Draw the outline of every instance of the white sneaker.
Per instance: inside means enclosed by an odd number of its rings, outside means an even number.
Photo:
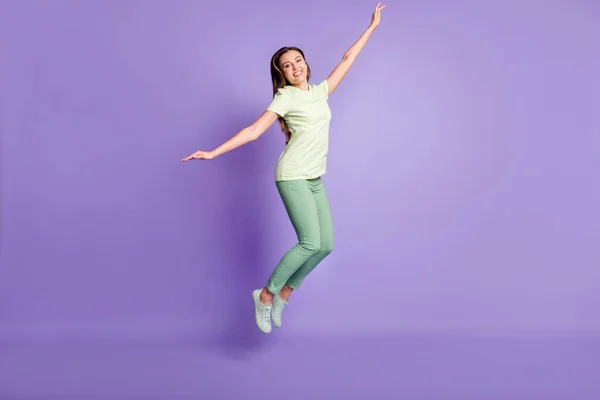
[[[263,289],[258,289],[253,291],[252,296],[254,301],[255,319],[256,324],[259,329],[264,333],[270,333],[272,328],[271,323],[270,316],[272,308],[272,305],[265,305],[260,302],[260,294]]]
[[[287,301],[283,300],[278,293],[274,296],[273,300],[272,315],[273,323],[275,327],[280,328],[282,324],[282,314],[283,310],[287,304]]]

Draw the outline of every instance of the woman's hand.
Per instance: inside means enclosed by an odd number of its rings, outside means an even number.
[[[201,151],[197,151],[195,152],[189,156],[182,159],[181,158],[181,162],[185,162],[190,160],[193,159],[206,160],[210,160],[214,158],[214,155],[210,152]]]
[[[381,5],[380,1],[377,5],[375,10],[372,16],[372,19],[370,27],[373,29],[377,27],[379,25],[380,21],[380,16],[381,10],[385,8],[386,7],[385,5]]]

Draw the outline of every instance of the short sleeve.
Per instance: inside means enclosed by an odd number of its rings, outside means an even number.
[[[328,83],[327,79],[325,79],[319,84],[318,84],[316,88],[319,94],[322,95],[325,100],[328,100]]]
[[[267,108],[267,110],[271,111],[277,114],[281,117],[283,117],[289,112],[290,108],[290,102],[289,97],[279,91],[275,95]]]

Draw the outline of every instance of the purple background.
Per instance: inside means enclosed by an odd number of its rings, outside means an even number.
[[[198,149],[211,150],[256,119],[272,99],[268,59],[280,46],[293,45],[304,49],[316,83],[324,79],[369,23],[376,1],[230,2],[186,1],[0,1],[0,398],[60,398],[91,395],[180,397],[185,396],[327,398],[332,395],[360,398],[589,398],[600,395],[599,368],[600,245],[600,111],[600,5],[595,1],[391,1],[382,13],[382,23],[330,101],[333,114],[327,187],[334,217],[335,250],[292,297],[282,328],[265,337],[254,327],[250,292],[263,285],[280,257],[296,240],[273,182],[273,170],[285,140],[276,123],[259,140],[209,162],[179,163],[179,159]]]

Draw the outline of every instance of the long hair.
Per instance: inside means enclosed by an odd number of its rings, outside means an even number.
[[[307,70],[307,83],[310,78],[311,72],[303,52],[300,48],[293,47],[282,47],[272,56],[270,66],[271,75],[273,87],[273,95],[274,97],[279,88],[283,88],[289,84],[280,68],[279,63],[280,57],[287,52],[291,50],[299,51],[306,64]],[[278,119],[282,130],[285,134],[286,144],[289,142],[291,134],[287,125],[283,118],[279,117]]]

